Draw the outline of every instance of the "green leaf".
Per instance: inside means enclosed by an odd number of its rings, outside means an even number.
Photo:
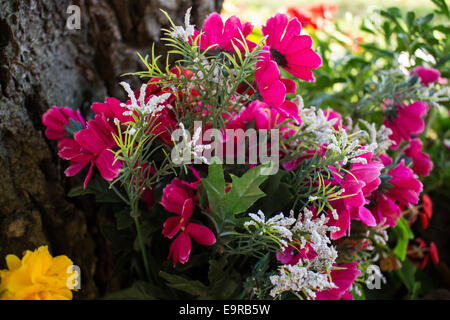
[[[413,291],[415,284],[415,273],[417,269],[413,263],[408,259],[405,259],[402,264],[402,268],[396,271],[399,277],[411,293],[412,290]]]
[[[208,292],[208,287],[199,281],[187,279],[181,276],[176,275],[167,273],[163,271],[160,271],[159,274],[161,277],[167,281],[167,285],[172,288],[185,292],[195,297],[200,296],[206,296]]]
[[[232,175],[232,187],[230,191],[226,196],[226,200],[228,204],[227,208],[232,215],[235,215],[244,212],[255,202],[266,195],[259,187],[264,181],[268,179],[269,175],[262,175],[262,171],[271,167],[271,162],[263,164],[253,168],[240,177]]]
[[[167,298],[160,289],[154,286],[149,283],[139,281],[134,283],[131,287],[111,293],[105,296],[103,299],[108,300],[151,300],[162,299]]]
[[[100,175],[98,175],[93,179],[91,179],[85,190],[82,185],[76,186],[71,189],[68,194],[68,197],[77,197],[83,195],[87,195],[91,194],[95,196],[96,202],[101,203],[124,203],[109,187],[109,183],[102,179]]]
[[[207,298],[212,299],[231,299],[234,295],[239,286],[240,280],[239,274],[235,271],[230,268],[225,270],[228,264],[225,259],[217,260],[210,259],[209,262],[210,266],[209,267],[208,277],[210,286]]]
[[[402,217],[398,220],[396,227],[393,229],[397,237],[397,243],[393,250],[396,256],[401,260],[405,260],[406,256],[407,247],[409,242],[409,239],[413,239],[414,235],[408,225],[407,221]]]
[[[262,188],[263,192],[267,194],[267,196],[262,198],[257,202],[258,208],[265,212],[277,212],[281,210],[293,199],[294,195],[292,191],[289,183],[283,181],[284,178],[289,176],[289,172],[281,170],[276,174],[271,176],[263,183]],[[278,199],[275,202],[274,199]]]
[[[231,190],[227,193],[225,191],[225,180],[222,165],[212,161],[208,171],[208,177],[202,179],[203,187],[205,189],[208,200],[210,210],[209,215],[215,223],[216,230],[219,234],[223,232],[227,223],[236,224],[239,220],[235,215],[245,212],[256,201],[266,195],[258,187],[270,176],[261,174],[271,168],[271,163],[262,164],[249,170],[240,177],[231,174],[232,182]]]
[[[424,25],[428,23],[433,19],[434,15],[435,14],[431,13],[427,15],[418,19],[417,22],[420,25]]]

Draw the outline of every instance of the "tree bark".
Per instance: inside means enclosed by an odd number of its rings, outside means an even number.
[[[91,298],[99,296],[98,282],[105,278],[104,273],[110,261],[99,253],[109,250],[99,231],[99,212],[105,211],[88,197],[81,201],[65,197],[71,186],[79,184],[81,180],[76,178],[66,179],[63,173],[67,163],[57,157],[56,143],[45,138],[41,118],[42,114],[52,105],[80,108],[86,116],[93,101],[104,101],[106,96],[125,97],[118,85],[124,73],[144,69],[135,53],[150,54],[154,42],[158,53],[164,53],[160,43],[161,27],[168,27],[168,21],[159,9],[167,11],[177,24],[182,24],[185,11],[192,6],[193,23],[200,27],[206,15],[221,8],[223,0],[9,0],[0,2],[0,221],[0,267],[4,268],[4,257],[11,253],[21,256],[25,250],[33,250],[41,245],[48,245],[53,255],[66,254],[82,269],[82,289],[78,297]],[[68,18],[67,7],[72,4],[81,8],[81,29],[71,31],[65,26]],[[129,79],[136,85],[139,79]]]

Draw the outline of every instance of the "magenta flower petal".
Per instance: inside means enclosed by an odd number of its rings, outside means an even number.
[[[220,41],[223,34],[223,23],[222,19],[218,13],[214,12],[215,13],[210,14],[205,21],[203,28],[205,34],[210,44],[218,44]]]
[[[358,211],[358,219],[368,226],[376,226],[376,220],[374,216],[372,214],[370,210],[364,207],[360,207]]]
[[[204,226],[197,224],[193,223],[189,223],[186,228],[186,231],[198,244],[207,246],[212,245],[216,242],[216,239],[213,232],[208,228]]]
[[[191,240],[189,236],[186,232],[181,232],[175,239],[172,243],[169,249],[169,253],[168,258],[172,258],[173,262],[173,267],[175,267],[178,261],[179,262],[183,264],[185,263],[189,260],[189,256],[191,251]]]
[[[102,177],[107,181],[111,181],[117,177],[119,173],[119,169],[123,167],[121,161],[115,161],[115,157],[114,153],[106,149],[96,158],[95,163]]]
[[[66,176],[70,177],[75,175],[81,171],[88,163],[89,162],[78,162],[80,163],[74,162],[76,163],[72,163],[64,172]]]
[[[422,151],[423,144],[419,138],[416,138],[411,141],[409,146],[404,149],[404,152],[407,157],[411,158],[413,162],[412,170],[416,173],[427,177],[433,168],[433,163],[428,154],[423,152]]]
[[[174,237],[180,230],[182,226],[180,222],[181,218],[177,216],[173,217],[170,217],[164,222],[162,234],[166,237],[170,239]]]
[[[162,199],[160,203],[167,211],[181,215],[183,211],[183,207],[186,200],[192,196],[192,192],[190,188],[181,182],[181,180],[177,178],[174,178],[171,183],[166,186],[163,190],[163,194]]]
[[[259,88],[262,97],[266,103],[272,106],[278,106],[282,104],[285,100],[286,89],[284,85],[281,81],[278,80],[265,87]]]
[[[181,216],[182,220],[186,223],[183,225],[185,225],[192,215],[194,207],[194,203],[192,198],[189,198],[184,201],[182,209]]]
[[[411,74],[417,74],[419,77],[423,85],[426,86],[431,83],[436,82],[438,81],[441,75],[439,71],[439,70],[432,68],[428,68],[421,66],[419,66],[414,68],[411,72]]]
[[[419,200],[419,196],[423,189],[423,185],[414,175],[413,171],[405,166],[403,159],[399,164],[388,173],[392,177],[388,182],[394,186],[394,188],[388,190],[387,196],[394,200],[397,200],[406,205],[409,205],[410,203],[417,204]]]
[[[92,160],[87,174],[84,181],[83,186],[85,190],[86,188],[88,183],[92,175],[94,163]]]

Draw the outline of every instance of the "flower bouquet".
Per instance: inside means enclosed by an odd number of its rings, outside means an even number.
[[[133,73],[146,81],[140,88],[133,88],[126,82],[120,83],[129,98],[125,101],[110,97],[91,106],[93,116],[88,121],[77,110],[54,106],[42,116],[46,138],[57,141],[59,158],[69,161],[65,176],[83,175],[84,183],[70,191],[69,196],[93,194],[99,202],[109,202],[116,226],[105,226],[102,233],[112,242],[117,268],[128,274],[130,288],[110,293],[108,298],[287,299],[350,299],[364,297],[364,291],[382,285],[387,281],[381,271],[389,260],[394,265],[405,259],[411,233],[406,212],[419,203],[423,185],[418,176],[427,176],[434,165],[425,152],[419,135],[425,130],[424,118],[443,96],[439,71],[424,66],[405,72],[377,67],[377,78],[355,109],[348,111],[313,107],[313,90],[307,91],[315,80],[314,72],[327,62],[314,49],[313,37],[304,33],[298,19],[279,14],[268,19],[261,31],[233,16],[224,21],[218,13],[210,14],[200,30],[191,24],[189,9],[183,26],[176,26],[167,15],[172,27],[164,31],[168,54],[166,62],[154,54],[141,58],[146,70]],[[18,298],[19,292],[11,291],[15,271],[28,264],[15,257],[2,274],[1,288],[12,298]]]

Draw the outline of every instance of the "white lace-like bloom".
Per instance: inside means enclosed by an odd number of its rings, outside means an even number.
[[[323,274],[312,271],[307,268],[296,264],[298,265],[288,265],[281,267],[279,275],[274,275],[269,278],[274,287],[269,294],[273,297],[275,297],[284,292],[288,291],[301,292],[305,292],[309,297],[314,298],[316,296],[314,291],[319,291],[337,287],[331,282],[330,282],[327,274]]]
[[[174,27],[172,32],[171,33],[171,37],[175,38],[179,38],[182,39],[186,42],[190,40],[188,39],[194,35],[194,30],[195,25],[191,25],[190,22],[191,11],[192,7],[186,11],[184,22],[185,26],[176,26]]]
[[[367,134],[370,140],[370,145],[373,150],[374,154],[379,155],[385,153],[390,147],[394,142],[388,138],[392,134],[392,130],[384,125],[381,125],[378,131],[374,123],[370,123],[364,120],[359,121],[364,124],[368,131]],[[355,127],[358,129],[358,126]]]
[[[265,227],[272,230],[276,230],[281,241],[282,245],[288,244],[286,240],[291,241],[292,239],[292,233],[289,229],[290,226],[295,223],[296,219],[289,217],[285,217],[282,212],[266,221],[264,213],[260,209],[257,214],[251,213],[248,215],[253,219],[243,224],[246,226],[256,226]]]
[[[139,101],[137,100],[135,95],[129,84],[125,82],[121,82],[120,84],[124,89],[127,93],[129,98],[130,98],[131,104],[126,104],[122,103],[121,106],[129,109],[122,114],[127,115],[132,115],[134,110],[139,110],[142,114],[146,115],[150,115],[161,111],[166,107],[170,109],[172,107],[164,104],[171,95],[171,93],[165,93],[161,95],[157,96],[152,96],[145,104],[145,92],[148,84],[143,84],[140,89]]]
[[[194,161],[199,160],[207,164],[210,163],[208,159],[202,155],[205,150],[211,149],[211,145],[205,145],[199,144],[202,127],[197,128],[191,140],[190,136],[189,131],[185,129],[184,123],[179,122],[179,129],[175,130],[174,134],[178,134],[181,130],[181,135],[183,138],[180,144],[175,141],[174,142],[175,145],[172,151],[172,161],[177,164],[185,163],[190,164],[193,156]],[[173,141],[173,134],[172,139]]]
[[[339,119],[328,119],[327,117],[321,109],[317,110],[315,107],[305,108],[299,106],[299,114],[302,120],[301,128],[307,133],[312,133],[315,137],[315,139],[318,145],[326,144],[330,141],[330,137],[334,135],[334,131],[333,126],[337,121]],[[302,101],[300,96],[296,101]]]
[[[308,243],[318,255],[312,260],[304,259],[300,259],[296,265],[284,265],[278,268],[278,274],[270,277],[270,281],[274,286],[270,293],[271,296],[275,297],[283,292],[290,291],[305,293],[310,299],[315,297],[315,291],[319,291],[336,287],[329,279],[328,274],[336,260],[337,256],[337,251],[331,245],[331,241],[327,235],[330,232],[336,232],[340,228],[333,226],[327,226],[328,218],[324,215],[314,219],[312,211],[305,208],[303,214],[299,214],[298,219],[294,218],[294,213],[292,210],[289,217],[285,217],[283,213],[277,215],[266,221],[264,213],[260,210],[255,214],[250,212],[251,220],[245,223],[246,226],[256,226],[260,228],[262,233],[266,230],[270,230],[272,236],[279,237],[278,241],[287,247],[287,245],[293,238],[300,240],[302,249]],[[273,230],[277,231],[274,235]]]

